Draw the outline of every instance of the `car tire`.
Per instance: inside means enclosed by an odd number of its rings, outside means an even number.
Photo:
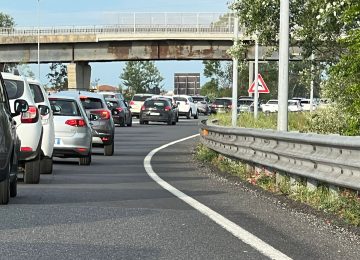
[[[197,110],[195,116],[194,114],[194,119],[198,119],[198,114]]]
[[[43,158],[40,163],[40,173],[43,174],[52,174],[53,168],[53,159],[51,158]]]
[[[89,155],[85,157],[79,158],[79,165],[83,165],[88,166],[91,164],[91,158],[92,156],[90,152]]]
[[[177,113],[176,118],[176,122],[179,122],[179,115]]]
[[[10,180],[8,175],[1,183],[0,181],[0,205],[4,205],[8,204],[10,197]]]
[[[132,117],[130,117],[130,122],[126,125],[129,127],[133,126],[132,125]]]
[[[30,161],[25,163],[24,176],[24,183],[29,184],[38,184],[40,181],[40,157],[38,156],[39,157],[32,161]]]
[[[114,153],[114,141],[112,144],[106,145],[104,147],[104,155],[107,156],[112,156]]]
[[[10,182],[10,197],[16,197],[17,195],[17,176],[13,182]]]
[[[192,114],[191,108],[186,115],[187,119],[190,119]]]

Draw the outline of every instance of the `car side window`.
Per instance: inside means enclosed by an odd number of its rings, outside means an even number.
[[[0,80],[0,102],[3,103],[6,101],[5,94],[6,96],[4,88],[4,84],[2,80]]]

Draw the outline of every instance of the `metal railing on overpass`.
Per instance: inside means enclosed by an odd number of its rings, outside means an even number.
[[[355,190],[360,191],[360,137],[353,137],[334,135],[324,135],[308,133],[286,132],[282,132],[271,130],[267,130],[223,127],[202,121],[200,125],[201,131],[201,142],[209,148],[229,157],[241,160],[247,163],[265,167],[274,172],[280,172],[289,174],[293,176],[305,178],[308,182],[308,186],[316,187],[318,183],[325,183],[331,186],[349,188]]]
[[[120,13],[116,23],[104,25],[74,26],[28,27],[0,28],[0,35],[5,36],[24,36],[49,35],[92,34],[101,34],[142,33],[200,33],[224,33],[233,34],[234,26],[234,14],[214,13],[130,13]]]

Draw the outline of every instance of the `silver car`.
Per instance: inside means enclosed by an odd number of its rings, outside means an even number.
[[[53,154],[54,157],[67,158],[79,158],[79,165],[90,165],[91,161],[92,147],[92,131],[91,124],[82,105],[79,97],[64,96],[60,93],[51,95],[49,98],[54,117],[55,133],[55,142]],[[92,115],[89,119],[96,120],[98,116]]]

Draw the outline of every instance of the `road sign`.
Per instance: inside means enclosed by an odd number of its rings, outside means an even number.
[[[258,93],[268,93],[270,92],[263,78],[262,78],[261,74],[258,74]],[[255,91],[255,80],[251,85],[248,91],[250,93],[254,93]]]

